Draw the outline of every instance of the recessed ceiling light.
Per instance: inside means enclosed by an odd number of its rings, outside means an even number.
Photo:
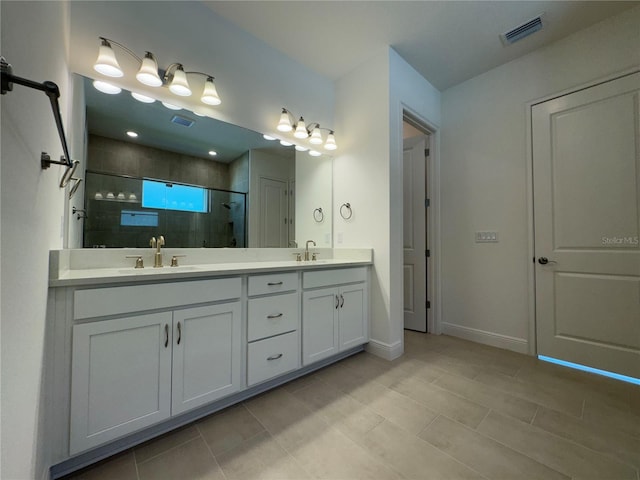
[[[216,156],[217,154],[217,152],[213,150],[211,150],[207,153],[212,156]]]
[[[135,92],[131,92],[132,97],[137,100],[143,103],[154,103],[155,99],[151,97],[141,94]]]
[[[296,145],[295,148],[295,150],[302,152],[304,152],[308,150],[308,148],[298,145]]]
[[[93,83],[94,88],[98,90],[103,93],[110,94],[118,94],[121,92],[121,88],[104,81],[95,80]]]
[[[277,139],[276,138],[272,136],[265,134],[263,134],[263,138],[266,140],[272,141]]]
[[[165,102],[162,102],[162,105],[171,110],[181,110],[181,107]]]
[[[133,138],[137,138],[139,134],[133,131],[127,131],[126,133],[129,137]]]
[[[280,140],[280,144],[284,146],[292,146],[293,144],[289,142],[284,140]]]

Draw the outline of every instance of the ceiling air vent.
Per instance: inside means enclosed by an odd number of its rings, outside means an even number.
[[[179,115],[174,115],[171,120],[171,122],[180,125],[187,127],[188,127],[192,126],[195,122],[195,121],[185,117],[183,117]]]
[[[544,14],[542,14],[500,35],[503,44],[507,45],[512,44],[542,29],[543,27],[543,23],[542,19]]]

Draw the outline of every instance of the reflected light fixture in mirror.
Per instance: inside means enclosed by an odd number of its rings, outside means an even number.
[[[177,111],[183,109],[180,107],[166,102],[162,102],[161,101],[162,105],[171,110],[175,110]]]
[[[104,81],[95,80],[93,83],[94,88],[95,88],[101,92],[107,94],[118,94],[121,92],[121,88]]]
[[[136,74],[136,78],[140,83],[152,87],[159,87],[167,84],[170,91],[178,96],[187,97],[193,95],[187,76],[192,75],[204,76],[203,89],[200,99],[203,103],[213,106],[222,104],[214,82],[214,77],[206,73],[194,71],[185,71],[183,65],[175,62],[165,69],[164,75],[160,78],[157,60],[151,52],[145,52],[145,57],[141,58],[125,46],[113,40],[103,37],[99,37],[101,41],[97,58],[94,64],[94,70],[103,75],[115,78],[124,77],[124,72],[117,60],[113,47],[115,45],[139,62],[140,66]],[[108,92],[104,90],[99,90],[105,93],[120,93],[118,92]]]
[[[135,92],[131,92],[132,97],[138,101],[142,102],[143,103],[154,103],[156,100],[154,98],[141,94]]]
[[[286,133],[294,131],[293,136],[299,139],[309,139],[309,142],[314,145],[321,145],[324,141],[324,148],[327,150],[336,150],[337,148],[334,131],[329,129],[323,128],[317,123],[313,123],[305,124],[304,118],[300,116],[298,122],[295,121],[295,117],[290,111],[283,107],[276,129],[280,131]],[[321,130],[326,130],[329,132],[325,141],[322,136]]]

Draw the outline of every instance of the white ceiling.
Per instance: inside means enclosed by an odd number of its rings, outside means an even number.
[[[640,5],[639,1],[328,1],[204,1],[206,5],[218,14],[307,67],[331,79],[339,78],[386,46],[391,46],[412,66],[441,91],[627,9]],[[511,46],[503,46],[498,35],[544,12],[545,27],[539,32]]]

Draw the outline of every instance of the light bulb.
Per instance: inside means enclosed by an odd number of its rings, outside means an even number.
[[[322,144],[323,141],[322,138],[319,126],[317,126],[313,129],[309,142],[312,144],[317,145]]]
[[[316,157],[321,156],[321,153],[315,150],[310,150],[309,153],[309,155]]]
[[[112,77],[123,77],[123,72],[118,63],[110,43],[106,39],[102,39],[102,43],[99,48],[99,53],[95,63],[94,64],[94,70],[104,75]]]
[[[161,102],[162,104],[162,105],[171,110],[181,110],[181,107],[165,102]]]
[[[300,117],[299,121],[298,122],[294,133],[294,137],[298,138],[303,139],[308,137],[308,133],[303,117]]]
[[[118,94],[121,92],[121,88],[104,81],[95,80],[93,83],[94,88],[95,88],[103,93],[110,94]]]
[[[152,53],[146,52],[141,64],[141,66],[136,76],[137,80],[142,83],[149,86],[153,87],[157,87],[162,85],[163,83],[158,74],[158,66],[156,61]]]
[[[201,99],[202,102],[209,105],[220,105],[221,101],[218,94],[212,77],[208,77],[205,82],[204,87],[203,93]]]
[[[283,107],[282,115],[281,113],[280,120],[277,126],[277,130],[281,131],[282,132],[290,132],[293,128],[291,124],[291,123],[288,112]]]
[[[193,93],[189,87],[186,75],[182,66],[180,64],[174,72],[173,79],[168,89],[173,93],[180,96],[189,96]]]
[[[137,100],[143,103],[154,103],[156,100],[154,98],[141,94],[135,92],[131,92],[132,97]]]
[[[332,130],[327,137],[324,147],[327,150],[336,150],[337,146],[333,132]]]

